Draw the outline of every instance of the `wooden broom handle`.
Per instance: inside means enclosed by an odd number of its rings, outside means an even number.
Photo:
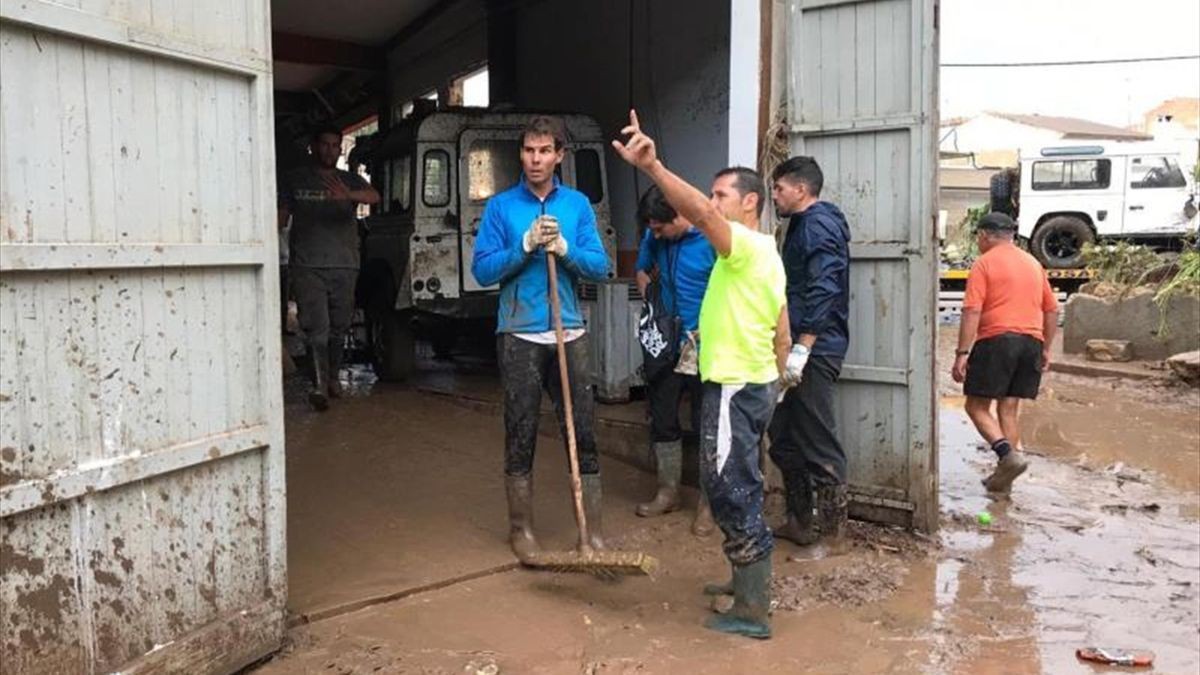
[[[549,291],[560,375],[571,478],[571,483],[575,512],[580,538],[580,550],[586,552],[591,550],[586,517],[583,504],[582,485],[573,415],[573,408],[560,301],[558,293],[556,255],[546,250],[546,254],[549,282]]]

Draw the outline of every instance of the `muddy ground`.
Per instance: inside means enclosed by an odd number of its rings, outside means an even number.
[[[607,582],[588,577],[516,569],[504,543],[504,501],[498,478],[502,430],[497,418],[412,387],[377,387],[318,418],[292,397],[288,406],[290,602],[296,623],[286,649],[256,673],[740,673],[747,672],[1038,673],[1100,672],[1075,660],[1075,647],[1094,644],[1153,649],[1159,673],[1195,673],[1200,666],[1200,424],[1194,392],[1149,384],[1131,385],[1051,374],[1044,399],[1030,407],[1024,422],[1033,465],[1008,501],[989,501],[978,483],[992,462],[959,409],[953,388],[942,382],[940,481],[942,528],[932,539],[854,522],[850,549],[837,554],[780,543],[775,552],[775,639],[758,642],[711,633],[699,626],[712,610],[700,586],[728,575],[717,537],[698,539],[689,534],[689,512],[646,521],[632,516],[633,505],[653,490],[653,478],[617,461],[605,461],[606,529],[623,548],[646,550],[663,561],[657,577]],[[559,443],[544,437],[539,447],[537,525],[546,545],[568,546],[573,539]],[[979,526],[975,515],[987,509],[995,518],[990,526]],[[778,518],[778,495],[769,506]]]

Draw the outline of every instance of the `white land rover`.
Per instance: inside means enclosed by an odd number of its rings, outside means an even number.
[[[1021,153],[1019,169],[1002,172],[993,177],[991,188],[992,209],[1006,212],[1017,218],[1020,236],[1028,240],[1030,252],[1047,268],[1063,269],[1083,266],[1082,246],[1098,239],[1130,239],[1154,245],[1170,245],[1197,231],[1196,186],[1190,171],[1181,169],[1179,149],[1147,143],[1112,143],[1088,145],[1045,147],[1033,154]]]

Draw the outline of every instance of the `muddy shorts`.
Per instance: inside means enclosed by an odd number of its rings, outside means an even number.
[[[701,480],[716,522],[725,536],[724,551],[730,562],[736,565],[748,565],[769,556],[773,548],[772,535],[763,518],[764,482],[759,460],[760,443],[771,417],[777,395],[776,384],[722,384],[704,382],[700,442]]]
[[[1013,333],[1007,333],[977,341],[969,355],[963,393],[968,396],[993,399],[1008,398],[1037,399],[1042,375],[1041,366],[1043,342],[1031,336]]]

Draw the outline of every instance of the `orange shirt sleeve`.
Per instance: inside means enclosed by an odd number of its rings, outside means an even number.
[[[979,259],[974,263],[968,276],[963,304],[964,309],[982,310],[987,292],[987,267],[983,260]]]
[[[1055,294],[1046,276],[1043,276],[1042,310],[1046,313],[1056,311],[1060,308]]]

